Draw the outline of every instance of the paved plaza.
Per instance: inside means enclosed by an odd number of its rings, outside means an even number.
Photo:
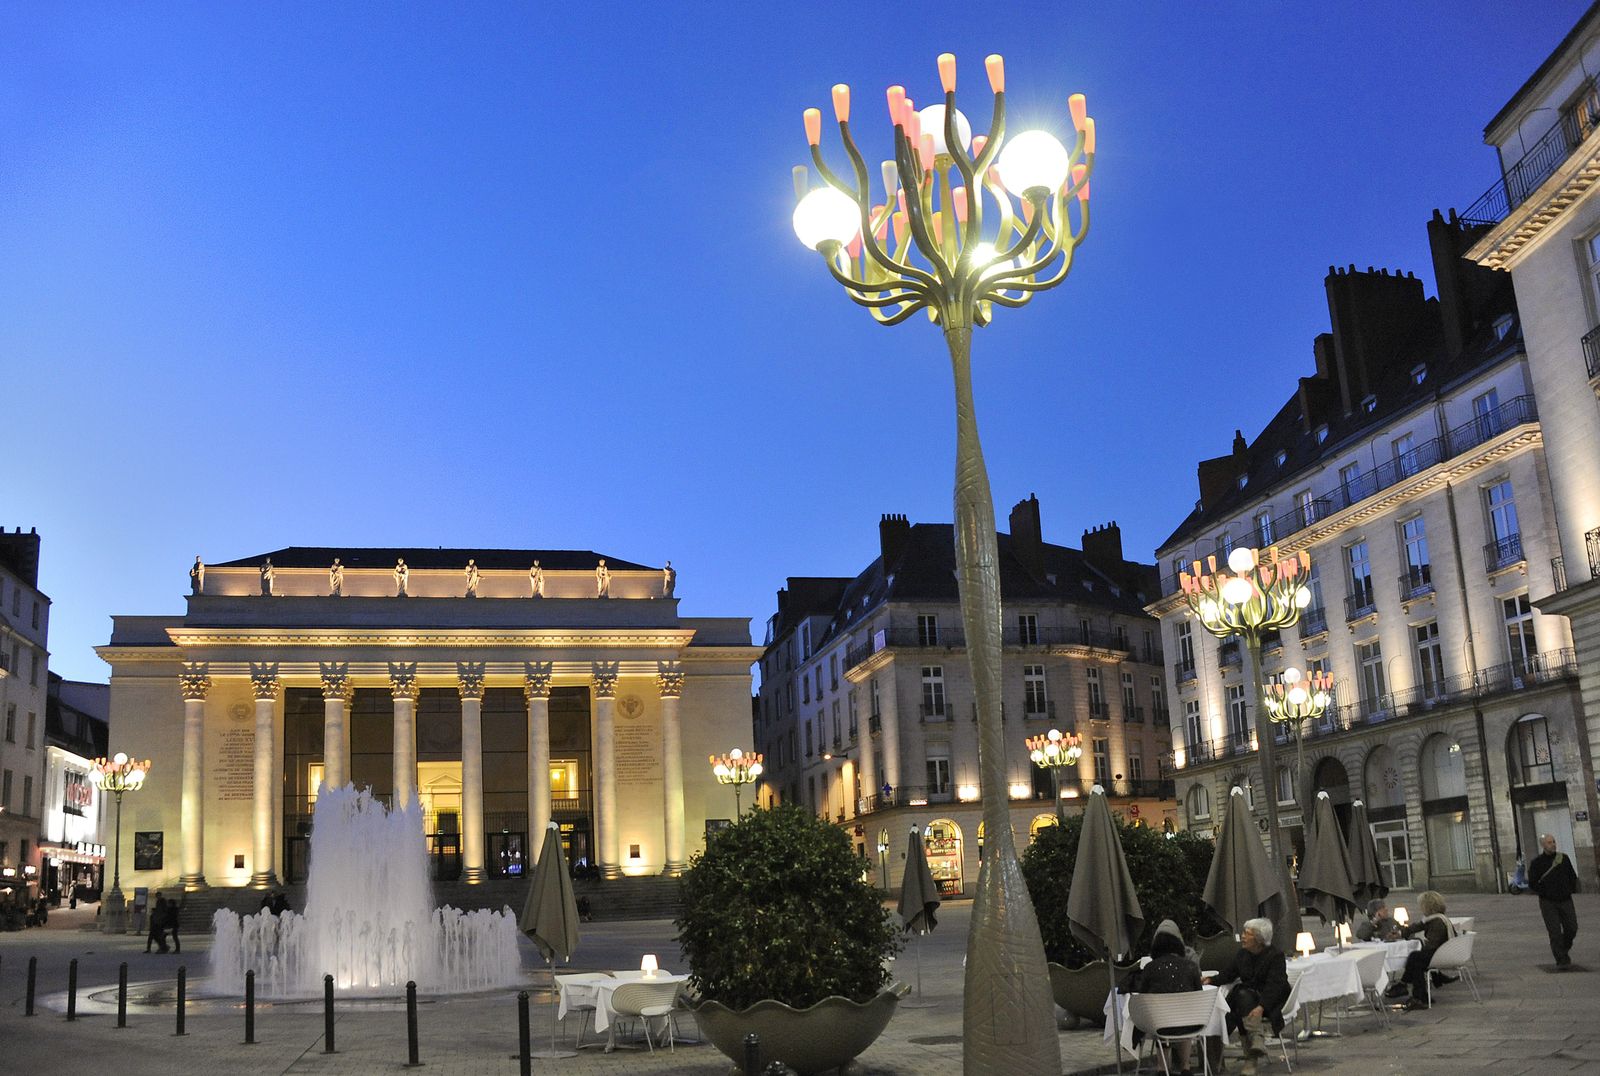
[[[405,1019],[401,1007],[345,1008],[336,1015],[336,1055],[323,1053],[321,1009],[318,1005],[261,1006],[257,1015],[257,1045],[243,1046],[243,1012],[212,1003],[189,1017],[187,1038],[174,1038],[173,1008],[165,998],[180,961],[191,969],[191,991],[204,992],[206,939],[189,938],[182,956],[145,953],[142,938],[109,938],[87,929],[93,912],[54,912],[49,927],[0,936],[0,1072],[42,1072],[87,1056],[104,1059],[125,1076],[191,1071],[209,1073],[369,1073],[401,1070],[406,1059]],[[1501,1074],[1600,1072],[1600,897],[1579,895],[1580,928],[1574,973],[1554,974],[1536,902],[1529,896],[1456,896],[1451,913],[1476,916],[1480,935],[1477,954],[1483,1003],[1474,1003],[1464,983],[1444,987],[1432,1012],[1397,1014],[1388,1032],[1370,1014],[1344,1020],[1344,1036],[1302,1047],[1295,1069],[1307,1073],[1451,1073],[1489,1069]],[[922,1076],[960,1073],[961,962],[971,904],[954,903],[941,910],[938,930],[921,944],[923,1005],[902,1008],[881,1040],[860,1059],[873,1075]],[[438,1073],[516,1073],[516,990],[420,1005],[420,1055],[426,1069]],[[642,953],[657,953],[664,967],[680,970],[670,921],[588,924],[572,971],[637,967]],[[674,1052],[584,1050],[576,1060],[535,1061],[534,1072],[720,1074],[731,1068],[710,1046],[679,1045]],[[1060,1032],[1065,1073],[1103,1070],[1112,1057],[1096,1029]],[[118,962],[127,961],[134,995],[162,998],[156,1008],[132,1008],[127,1029],[115,1028],[114,996]],[[551,1025],[548,983],[530,946],[524,960],[533,983],[535,1046]],[[68,960],[80,960],[80,1018],[68,1025],[62,1012]],[[24,1017],[26,962],[31,955],[39,958],[39,1013]],[[899,977],[915,983],[917,963],[910,949],[899,959]]]

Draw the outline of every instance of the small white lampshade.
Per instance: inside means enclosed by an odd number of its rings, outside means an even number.
[[[1047,132],[1035,130],[1023,132],[1009,139],[1002,150],[997,164],[1006,189],[1025,193],[1034,189],[1056,191],[1067,178],[1071,163],[1070,154],[1055,137]]]
[[[794,212],[793,221],[796,234],[806,246],[815,250],[828,241],[847,243],[860,232],[860,214],[857,204],[840,191],[832,187],[823,187],[811,191],[800,200]]]
[[[641,970],[646,978],[653,978],[658,970],[657,956],[651,954],[647,954],[642,957],[641,966]]]
[[[1296,949],[1303,954],[1308,954],[1315,949],[1315,944],[1312,933],[1303,931],[1297,935],[1296,945]]]
[[[1409,925],[1409,916],[1407,910],[1403,907],[1398,907],[1394,910],[1393,917],[1396,923],[1403,927]]]

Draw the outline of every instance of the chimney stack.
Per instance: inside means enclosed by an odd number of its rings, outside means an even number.
[[[880,535],[880,549],[884,570],[888,572],[893,571],[909,541],[910,525],[906,516],[902,514],[884,514],[881,518],[879,527]]]
[[[1028,499],[1018,502],[1009,513],[1009,523],[1012,555],[1034,579],[1041,581],[1045,578],[1040,504],[1034,493]]]
[[[1124,558],[1119,524],[1113,521],[1082,533],[1082,550],[1087,561],[1093,566],[1115,577],[1124,567]]]

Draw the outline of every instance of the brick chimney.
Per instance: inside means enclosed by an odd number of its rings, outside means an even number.
[[[909,541],[910,525],[906,516],[902,514],[884,514],[880,520],[880,550],[885,572],[892,571],[900,559]]]
[[[1009,523],[1012,555],[1034,579],[1042,581],[1045,577],[1040,505],[1035,493],[1027,499],[1019,502],[1010,510]]]
[[[1124,565],[1123,551],[1119,525],[1113,521],[1082,533],[1082,550],[1089,564],[1109,574],[1120,573]]]

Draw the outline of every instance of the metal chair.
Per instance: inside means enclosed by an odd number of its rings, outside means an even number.
[[[1205,1029],[1215,1010],[1217,1002],[1216,992],[1211,990],[1173,993],[1135,993],[1129,996],[1129,1018],[1135,1027],[1145,1034],[1161,1061],[1163,1073],[1170,1076],[1166,1047],[1178,1042],[1193,1041],[1202,1060],[1204,1072],[1209,1075],[1210,1071],[1205,1039]],[[1142,1054],[1138,1059],[1137,1073],[1142,1071]]]
[[[1473,944],[1477,933],[1467,932],[1451,938],[1435,950],[1429,965],[1429,973],[1424,979],[1428,1006],[1432,1006],[1432,972],[1455,971],[1468,983],[1476,1002],[1483,1003],[1475,981],[1473,970]]]
[[[576,1013],[580,1019],[574,1039],[574,1049],[582,1049],[585,1045],[594,1046],[603,1046],[605,1042],[598,1040],[589,1044],[583,1044],[582,1039],[584,1027],[592,1024],[597,1005],[591,1002],[587,1004],[581,1003],[574,1004],[570,1003],[566,1006],[566,1018]],[[555,976],[558,993],[564,984],[575,985],[605,980],[612,977],[608,972]]]
[[[1379,989],[1379,981],[1384,977],[1387,955],[1384,949],[1375,949],[1363,953],[1356,958],[1356,965],[1364,993],[1364,999],[1381,1018],[1387,1028],[1390,1022],[1386,1004]]]
[[[662,1029],[670,1050],[674,1048],[674,1017],[680,982],[649,982],[639,981],[626,983],[618,987],[612,995],[611,1008],[618,1018],[638,1017],[643,1025],[647,1044],[653,1053],[656,1046],[651,1034],[651,1020],[662,1019]]]
[[[1265,1044],[1269,1048],[1274,1045],[1279,1047],[1281,1056],[1286,1072],[1293,1073],[1286,1044],[1292,1041],[1295,1046],[1295,1060],[1298,1061],[1298,1036],[1294,1034],[1293,1027],[1300,1006],[1299,997],[1299,987],[1301,976],[1290,970],[1291,992],[1282,1009],[1284,1024],[1284,1029],[1288,1034],[1288,1040],[1282,1032],[1276,1036],[1266,1035]]]

